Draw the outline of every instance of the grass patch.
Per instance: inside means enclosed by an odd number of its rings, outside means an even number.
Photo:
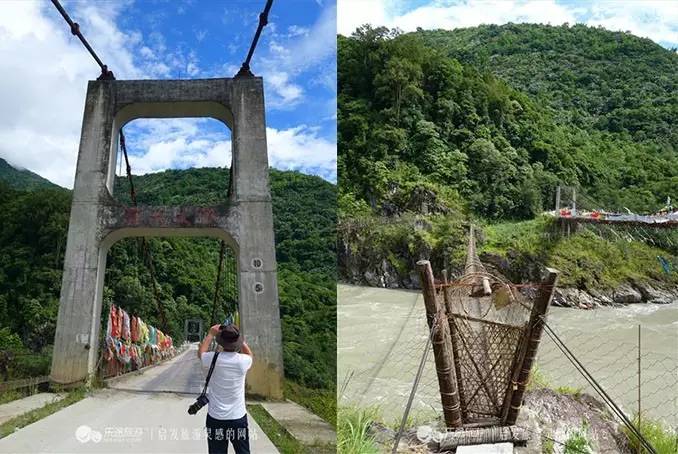
[[[54,402],[11,419],[0,425],[0,439],[3,438],[21,428],[33,423],[77,402],[81,400],[86,396],[86,392],[85,388],[78,388],[69,392],[64,399]]]
[[[602,227],[593,225],[569,236],[558,235],[556,221],[546,216],[541,216],[532,220],[516,222],[507,222],[485,225],[482,232],[484,237],[479,245],[481,251],[511,257],[511,268],[515,270],[528,269],[531,263],[536,262],[553,267],[561,271],[560,286],[607,290],[613,289],[623,283],[634,281],[640,282],[659,281],[669,285],[678,284],[678,273],[668,274],[663,272],[657,256],[665,257],[669,262],[675,262],[678,258],[668,250],[661,249],[640,241],[627,241],[623,233],[616,237]]]
[[[554,389],[557,393],[565,395],[569,395],[573,397],[578,398],[581,396],[583,390],[581,387],[563,386],[559,386]]]
[[[18,390],[8,390],[1,393],[0,394],[0,404],[8,403],[9,402],[25,397],[27,394]]]
[[[553,439],[542,436],[542,454],[553,454],[554,450],[554,443]]]
[[[641,433],[657,452],[659,454],[675,454],[678,450],[678,433],[660,422],[643,417],[641,420],[640,429]],[[639,444],[639,440],[624,426],[622,429],[627,437],[631,448],[634,453],[638,452]],[[633,420],[633,424],[638,426],[638,416],[636,415]],[[647,453],[645,449],[639,452]]]
[[[371,425],[378,417],[376,409],[362,409],[354,407],[341,407],[338,411],[337,436],[337,452],[340,454],[377,454],[380,452],[377,444],[373,437],[369,434],[369,429]]]
[[[285,379],[284,388],[284,394],[286,398],[295,402],[305,407],[329,423],[336,429],[337,421],[337,415],[336,392],[332,390],[320,389],[311,389]]]
[[[247,405],[247,411],[256,421],[266,435],[282,454],[288,454],[305,453],[310,452],[297,440],[266,411],[262,405],[254,404],[252,405]]]
[[[527,390],[531,390],[542,389],[551,387],[549,382],[546,376],[537,365],[534,365],[531,370],[528,380],[527,386]]]
[[[584,421],[580,429],[573,430],[570,434],[568,438],[565,442],[564,449],[564,454],[572,454],[591,453],[593,452],[588,438],[588,425]]]

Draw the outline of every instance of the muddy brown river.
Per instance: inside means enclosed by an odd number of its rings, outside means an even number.
[[[660,419],[674,427],[678,426],[678,304],[662,305],[635,304],[620,308],[602,308],[590,311],[553,307],[549,311],[549,323],[611,397],[629,414],[635,413],[638,405],[638,324],[641,328],[640,381],[642,414]],[[338,285],[338,384],[341,402],[376,408],[385,422],[395,422],[401,417],[426,344],[427,334],[423,301],[419,292]],[[538,375],[542,383],[565,392],[579,391],[594,394],[593,390],[548,337],[544,335],[538,358]],[[432,356],[430,352],[413,403],[413,419],[430,419],[440,412],[440,401]]]

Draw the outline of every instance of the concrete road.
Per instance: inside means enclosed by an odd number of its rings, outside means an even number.
[[[163,392],[197,395],[201,392],[205,378],[205,372],[201,369],[197,354],[197,344],[192,344],[189,348],[170,361],[145,370],[142,375],[131,375],[117,378],[109,382],[108,387],[121,390],[132,391]]]
[[[200,390],[203,379],[194,347],[167,363],[148,370],[144,374],[120,380],[109,389],[99,391],[81,401],[24,428],[11,435],[0,440],[0,453],[207,453],[204,429],[206,409],[202,409],[198,415],[192,416],[187,414],[187,408],[195,400],[195,396]],[[251,416],[249,420],[252,453],[279,453]]]

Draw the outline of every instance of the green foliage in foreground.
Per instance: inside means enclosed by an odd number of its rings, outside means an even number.
[[[62,399],[56,402],[50,403],[40,408],[31,411],[11,419],[1,424],[0,425],[0,439],[5,437],[24,427],[48,416],[83,399],[86,395],[86,390],[83,388],[78,388],[71,391]]]
[[[641,433],[655,450],[660,454],[675,454],[678,450],[678,433],[673,429],[658,421],[642,417],[640,425],[640,429]],[[629,440],[631,449],[634,453],[637,452],[647,453],[647,450],[643,449],[639,451],[639,441],[624,425],[623,430]],[[636,414],[633,420],[633,424],[638,427],[638,415]]]
[[[282,323],[285,370],[287,378],[307,387],[334,390],[336,378],[336,252],[335,234],[336,218],[336,186],[316,177],[270,169]],[[57,314],[71,198],[71,192],[64,189],[43,189],[32,191],[18,191],[0,182],[0,325],[0,347],[39,355],[15,361],[15,376],[42,375],[48,370]],[[152,249],[161,302],[167,315],[169,332],[177,344],[183,340],[184,319],[196,317],[208,321],[211,315],[220,241],[207,238],[150,238],[149,242]],[[136,239],[126,239],[115,243],[108,254],[102,323],[106,321],[106,307],[114,303],[160,328],[160,321],[149,274]],[[225,201],[228,185],[228,169],[204,168],[172,171],[134,177],[140,204],[212,205]],[[234,286],[225,273],[216,320],[222,320],[230,300],[234,298]],[[115,196],[123,202],[130,202],[125,180],[117,180]],[[233,269],[232,254],[225,263]]]
[[[377,454],[380,452],[376,442],[369,432],[370,427],[377,418],[377,414],[375,410],[371,409],[363,409],[355,407],[347,407],[343,406],[338,408],[337,435],[337,452],[341,454]]]

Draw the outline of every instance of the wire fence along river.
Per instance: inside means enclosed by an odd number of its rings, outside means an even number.
[[[639,394],[642,416],[660,420],[671,427],[678,427],[678,305],[635,305],[622,308],[603,308],[591,311],[551,307],[549,315],[549,324],[617,404],[630,416],[637,411]],[[423,299],[419,292],[358,287],[339,285],[338,325],[340,405],[345,404],[376,408],[386,426],[396,427],[402,417],[422,355],[427,344],[428,334]],[[544,334],[540,347],[534,380],[536,386],[546,386],[570,393],[595,393],[548,336]],[[433,355],[429,353],[413,402],[409,420],[410,426],[438,421],[442,413]],[[638,324],[641,324],[640,373],[640,395],[638,377]]]

